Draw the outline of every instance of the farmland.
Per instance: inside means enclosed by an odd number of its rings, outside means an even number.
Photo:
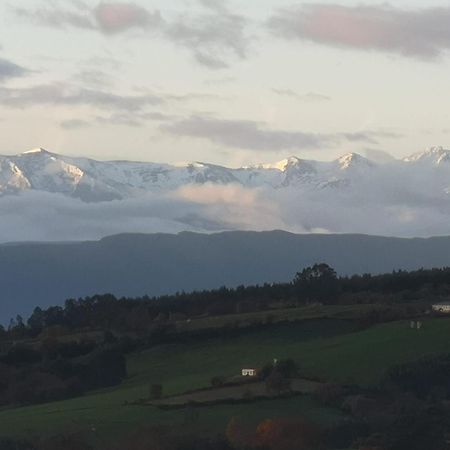
[[[259,366],[275,358],[293,358],[299,365],[302,375],[328,381],[356,382],[363,385],[379,382],[388,367],[398,363],[415,360],[425,355],[447,352],[450,333],[450,319],[442,318],[425,320],[422,330],[411,330],[407,321],[385,323],[357,331],[352,320],[334,318],[275,324],[248,331],[237,336],[192,340],[182,343],[161,345],[130,354],[128,358],[128,379],[118,387],[97,391],[78,398],[36,406],[0,410],[0,435],[25,436],[36,434],[49,434],[63,430],[91,429],[94,440],[102,443],[141,424],[158,423],[184,424],[185,410],[164,411],[152,406],[140,406],[132,403],[148,397],[150,383],[162,383],[165,396],[180,395],[187,391],[208,387],[213,376],[231,377],[239,373],[242,366],[249,364]],[[231,417],[241,416],[254,423],[262,418],[303,414],[322,423],[328,423],[338,420],[341,412],[319,406],[308,396],[285,399],[266,400],[254,404],[208,406],[201,409],[199,426],[212,430],[222,431]]]

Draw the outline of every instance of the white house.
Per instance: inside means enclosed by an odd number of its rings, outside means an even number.
[[[432,305],[432,310],[438,312],[448,314],[450,314],[450,302],[440,302],[442,303],[437,303]]]
[[[242,369],[242,373],[241,371],[243,377],[255,377],[257,374],[257,369],[251,368],[246,368]]]

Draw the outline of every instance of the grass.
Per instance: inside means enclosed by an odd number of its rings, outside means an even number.
[[[164,398],[160,400],[153,401],[149,401],[148,404],[160,406],[169,406],[182,407],[188,405],[193,402],[197,404],[210,404],[216,402],[224,402],[231,400],[235,400],[239,401],[243,399],[247,393],[254,397],[258,397],[258,399],[267,398],[274,398],[278,396],[276,393],[267,391],[265,381],[247,383],[230,386],[225,386],[209,389],[198,390],[183,394]],[[312,394],[322,384],[317,382],[303,379],[296,379],[291,381],[291,392],[301,394]]]
[[[179,321],[176,325],[177,331],[190,331],[215,328],[221,328],[229,326],[234,326],[239,328],[243,328],[256,323],[268,323],[269,320],[273,323],[286,322],[294,322],[317,319],[331,318],[352,319],[359,318],[371,312],[387,308],[382,305],[324,305],[316,304],[305,306],[284,308],[255,312],[206,317],[198,318],[187,321]]]
[[[131,355],[128,360],[130,378],[118,388],[96,392],[80,398],[43,405],[0,410],[0,435],[30,436],[35,433],[55,433],[63,430],[96,429],[93,433],[102,442],[142,424],[159,423],[165,424],[184,423],[184,410],[162,411],[150,406],[125,405],[125,403],[148,397],[149,383],[163,383],[165,395],[175,395],[190,390],[208,386],[212,377],[217,375],[230,376],[236,375],[244,365],[260,365],[274,358],[293,358],[298,362],[304,374],[318,376],[330,380],[345,381],[351,379],[363,384],[375,383],[380,379],[387,368],[395,364],[416,359],[429,354],[447,352],[450,335],[450,318],[425,320],[422,330],[411,330],[408,322],[403,321],[384,324],[358,332],[352,332],[352,323],[344,320],[316,320],[287,324],[279,324],[233,337],[186,342],[182,344],[161,346]],[[288,399],[270,400],[255,404],[210,406],[200,409],[200,424],[208,429],[222,431],[231,416],[240,416],[252,421],[272,417],[305,414],[324,423],[339,418],[336,412],[320,408],[308,397]]]

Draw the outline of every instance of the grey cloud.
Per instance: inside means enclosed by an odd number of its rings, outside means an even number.
[[[291,97],[297,100],[307,102],[317,102],[330,101],[331,99],[330,97],[325,95],[313,92],[309,92],[305,94],[301,94],[290,89],[277,89],[275,88],[271,90],[278,95],[283,96]]]
[[[79,129],[88,127],[92,124],[91,123],[87,121],[79,119],[69,119],[71,120],[66,120],[61,122],[61,124],[60,124],[62,128],[68,130]]]
[[[81,71],[74,76],[73,79],[84,84],[89,86],[93,86],[97,88],[102,87],[113,85],[112,84],[113,77],[100,70],[88,69]]]
[[[231,58],[243,59],[247,56],[250,40],[246,33],[247,21],[243,16],[231,12],[227,7],[226,3],[213,0],[208,1],[203,0],[199,2],[206,11],[196,14],[185,12],[176,19],[167,21],[158,10],[151,11],[134,3],[126,2],[121,3],[109,2],[103,2],[92,8],[82,2],[72,3],[72,8],[53,5],[49,7],[39,8],[34,11],[16,7],[15,12],[20,16],[41,25],[59,28],[72,27],[100,32],[106,35],[119,34],[134,29],[138,29],[148,32],[152,32],[161,39],[165,39],[176,45],[189,50],[198,63],[210,69],[221,69],[227,67]]]
[[[229,3],[225,0],[198,0],[198,3],[204,7],[212,10],[219,11],[226,11],[227,9],[227,3]]]
[[[12,78],[16,78],[24,76],[28,74],[29,70],[10,61],[6,59],[0,58],[0,82]]]
[[[185,16],[172,23],[168,23],[165,30],[165,34],[167,38],[178,45],[188,48],[192,51],[197,62],[211,69],[219,69],[228,67],[230,58],[246,59],[250,45],[250,39],[246,33],[248,22],[243,16],[233,13],[225,8],[215,8],[212,12],[203,14],[193,17]]]
[[[131,95],[121,95],[94,89],[80,88],[74,86],[66,83],[56,83],[52,84],[40,85],[27,88],[12,88],[0,87],[0,102],[5,106],[16,107],[20,108],[30,106],[46,104],[63,105],[87,105],[107,109],[113,109],[133,111],[138,111],[149,105],[155,105],[160,104],[164,101],[162,97],[150,94],[129,96]]]
[[[147,112],[149,113],[144,113],[139,116],[143,119],[164,122],[172,121],[177,119],[177,116],[162,113],[158,112]]]
[[[364,142],[374,144],[378,144],[378,139],[382,138],[387,139],[398,139],[404,137],[400,133],[381,131],[367,130],[365,131],[356,132],[350,133],[341,133],[340,136],[341,136],[350,142]]]
[[[35,9],[36,10],[30,10],[23,8],[14,8],[15,13],[20,17],[30,20],[37,24],[57,28],[64,28],[68,26],[84,29],[88,29],[92,30],[96,28],[94,24],[89,10],[82,11],[80,8],[77,10],[73,11],[52,6]]]
[[[106,34],[114,34],[123,32],[132,28],[153,29],[159,29],[164,22],[159,11],[151,12],[144,8],[133,3],[100,3],[93,11],[97,25],[102,32]]]
[[[56,82],[47,84],[42,84],[29,87],[14,88],[0,85],[0,102],[4,107],[19,108],[42,105],[71,106],[90,106],[111,112],[114,121],[123,123],[132,121],[153,120],[166,121],[175,117],[158,112],[148,111],[148,108],[173,103],[188,102],[200,99],[217,99],[222,97],[206,94],[197,93],[173,94],[158,92],[143,91],[136,94],[124,94],[93,87],[85,87],[69,82]]]
[[[143,124],[139,116],[132,114],[119,113],[106,117],[100,116],[96,117],[96,122],[100,124],[111,125],[122,125],[132,127],[138,127]]]
[[[117,113],[106,116],[97,116],[88,121],[81,119],[73,119],[65,120],[60,123],[61,128],[68,130],[74,130],[86,128],[96,125],[116,125],[134,127],[140,127],[145,125],[147,121],[166,122],[176,119],[176,116],[174,116],[158,112],[148,112],[144,113],[136,112],[131,113]]]
[[[230,84],[236,81],[236,78],[232,77],[221,77],[223,78],[219,78],[209,79],[205,80],[204,83],[206,85],[215,86],[219,86],[223,85]]]
[[[293,149],[316,149],[326,146],[334,146],[343,141],[377,143],[377,137],[389,137],[384,134],[373,131],[350,133],[338,133],[334,134],[312,133],[297,131],[269,129],[264,123],[246,120],[226,120],[207,117],[194,116],[169,124],[162,125],[161,130],[174,136],[200,138],[221,145],[250,150],[256,150],[275,151]]]
[[[377,149],[365,149],[363,152],[364,156],[365,156],[369,159],[377,163],[381,163],[382,164],[391,162],[395,160],[395,159],[392,155],[387,152]]]
[[[376,6],[345,6],[337,4],[310,4],[296,5],[281,9],[272,16],[268,23],[269,28],[277,35],[286,39],[295,39],[303,41],[308,41],[331,46],[352,48],[362,50],[373,50],[393,53],[415,58],[430,59],[438,57],[450,48],[450,7],[435,7],[404,10],[384,4]]]

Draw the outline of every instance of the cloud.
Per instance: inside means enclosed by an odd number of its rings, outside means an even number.
[[[101,88],[105,88],[105,86],[111,86],[113,83],[114,76],[111,75],[99,70],[88,69],[86,70],[82,70],[72,77],[73,80],[77,82],[81,82],[82,84],[90,87]]]
[[[246,189],[238,185],[216,186],[208,185],[186,188],[166,194],[147,194],[139,198],[98,203],[87,203],[58,194],[31,191],[17,195],[0,197],[0,242],[47,240],[51,241],[96,239],[109,235],[125,232],[171,232],[192,231],[207,232],[237,229],[249,229],[265,230],[282,226],[277,207],[268,202],[259,191]]]
[[[439,189],[448,184],[447,170],[437,177],[433,168],[429,171],[422,169],[415,171],[410,165],[406,170],[394,163],[366,173],[351,188],[339,189],[303,189],[299,187],[289,187],[281,189],[265,188],[247,188],[237,184],[218,185],[210,183],[187,185],[170,192],[149,193],[137,198],[96,203],[85,203],[80,200],[57,194],[31,191],[20,194],[0,197],[0,238],[2,242],[13,241],[48,240],[52,241],[97,239],[108,235],[126,232],[179,232],[185,230],[203,232],[227,230],[259,230],[282,229],[294,232],[314,232],[357,233],[411,237],[412,236],[449,235],[450,209],[447,195]]]
[[[57,28],[64,28],[71,27],[102,32],[105,34],[115,34],[124,32],[134,28],[146,29],[151,28],[159,28],[162,24],[162,19],[159,11],[155,11],[151,12],[144,8],[133,3],[121,3],[103,2],[92,8],[83,2],[70,1],[64,8],[53,4],[33,10],[22,8],[15,8],[14,11],[20,17],[31,20],[37,24]]]
[[[94,106],[103,109],[113,109],[131,111],[139,111],[150,105],[158,105],[164,102],[164,99],[160,96],[152,94],[134,95],[125,95],[112,93],[97,89],[85,88],[81,88],[68,83],[53,83],[24,88],[12,88],[0,87],[0,101],[3,106],[22,108],[27,106],[44,105],[59,105],[74,106],[81,105]]]
[[[69,119],[71,120],[66,120],[61,122],[61,124],[60,124],[63,129],[70,130],[85,128],[90,127],[91,123],[87,121],[79,119]]]
[[[187,137],[204,139],[214,143],[230,147],[251,150],[276,151],[294,149],[316,149],[326,146],[335,146],[344,140],[354,142],[377,143],[377,137],[389,137],[393,138],[397,136],[372,131],[351,133],[339,133],[335,134],[313,133],[285,130],[274,130],[269,128],[263,123],[247,120],[228,120],[197,116],[192,117],[161,126],[161,130],[173,136],[180,137]]]
[[[14,8],[14,11],[19,17],[30,20],[37,24],[50,27],[59,28],[74,27],[84,29],[92,30],[96,29],[96,26],[92,19],[92,11],[83,7],[83,5],[78,5],[79,7],[74,10],[64,9],[52,5],[49,7],[47,6],[31,10],[23,8]],[[73,4],[74,6],[74,2],[69,2]]]
[[[211,2],[210,7],[211,11],[195,16],[183,16],[177,20],[167,24],[165,31],[165,35],[169,40],[178,45],[190,49],[193,53],[194,57],[198,63],[211,69],[220,69],[228,67],[230,58],[246,59],[250,45],[250,39],[246,33],[248,22],[243,16],[233,13],[217,2]]]
[[[384,4],[376,6],[346,6],[335,4],[310,4],[282,8],[270,18],[268,25],[272,32],[285,39],[294,39],[338,47],[343,47],[361,50],[373,50],[403,55],[409,57],[425,59],[432,59],[440,56],[450,48],[450,7],[435,7],[404,10]]]
[[[330,101],[331,99],[330,97],[325,95],[313,92],[309,92],[305,94],[301,94],[289,89],[277,89],[275,88],[271,90],[278,95],[283,96],[291,97],[297,100],[305,102],[317,102]]]
[[[392,155],[387,152],[377,149],[365,149],[363,152],[364,156],[373,161],[377,163],[381,163],[382,164],[391,162],[395,160],[395,159]]]
[[[242,59],[246,58],[250,44],[250,39],[247,35],[247,28],[248,22],[246,18],[229,10],[225,2],[200,0],[200,4],[204,10],[198,13],[186,11],[173,19],[165,19],[159,10],[152,11],[134,3],[126,2],[103,2],[92,8],[82,2],[69,2],[68,6],[61,7],[54,4],[49,7],[43,7],[32,10],[21,8],[15,8],[16,14],[37,24],[57,28],[64,28],[71,27],[100,32],[105,35],[116,35],[133,30],[139,30],[169,41],[178,46],[189,50],[198,63],[210,69],[220,69],[228,67],[231,59]]]
[[[176,119],[176,116],[174,116],[158,112],[146,112],[142,113],[138,112],[129,113],[125,112],[119,112],[106,116],[101,116],[99,115],[94,117],[90,120],[76,119],[63,120],[60,124],[61,128],[68,130],[76,130],[99,125],[104,125],[138,127],[144,126],[148,121],[163,122],[167,122]]]
[[[10,61],[6,59],[0,58],[0,82],[8,79],[21,77],[26,75],[31,71]]]
[[[133,28],[152,29],[159,29],[163,22],[161,15],[158,11],[151,12],[144,8],[133,3],[100,3],[93,11],[99,29],[106,34],[114,34],[123,32]]]

